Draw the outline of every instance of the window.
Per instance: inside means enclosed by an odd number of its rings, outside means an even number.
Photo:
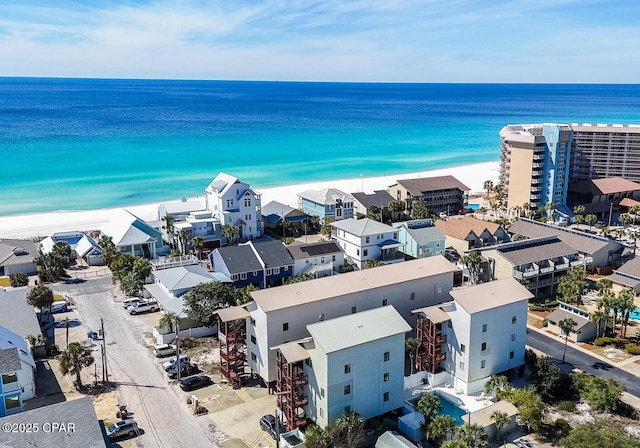
[[[363,251],[363,255],[364,257],[368,256],[368,249],[364,249]]]
[[[344,395],[349,395],[351,391],[351,389],[350,385],[345,385],[344,388]]]
[[[512,324],[515,324],[517,322],[517,318],[518,317],[514,316],[512,318]]]
[[[240,275],[240,279],[242,280],[246,280],[247,278],[247,274],[245,273],[241,273]]]
[[[486,362],[487,361],[483,360],[481,362],[481,369],[484,369],[486,364]]]
[[[410,295],[410,300],[415,300],[415,292],[412,292]]]
[[[485,333],[487,332],[487,324],[483,324],[482,328],[482,332]]]
[[[442,292],[442,287],[440,286],[438,286],[436,292],[438,293],[436,294],[441,294]]]
[[[382,234],[378,234],[377,237],[378,240],[380,240],[384,238],[384,235]]]
[[[459,364],[459,366],[460,370],[464,370],[465,364],[464,366],[464,362],[461,361]]]
[[[481,351],[486,351],[487,347],[487,343],[485,342],[483,342],[481,346]]]
[[[334,255],[332,255],[332,261],[336,262],[334,261],[336,261],[336,256]]]
[[[351,372],[351,365],[349,364],[345,364],[344,367],[344,373],[347,374]]]
[[[324,415],[324,410],[323,408],[319,408],[319,413],[320,417],[323,417]]]
[[[465,345],[463,344],[461,344],[460,349],[461,353],[465,353],[466,349]]]
[[[370,243],[370,237],[368,236],[366,237],[365,238],[365,243]]]
[[[270,268],[266,269],[266,275],[272,275],[272,270],[273,269]]]
[[[320,395],[323,399],[325,395],[325,392],[323,388],[321,388],[320,391]]]
[[[253,275],[255,278],[258,274],[258,271],[253,271]]]
[[[388,382],[390,377],[388,372],[385,372],[383,375],[383,382]]]
[[[8,410],[18,408],[20,407],[20,396],[18,395],[14,395],[16,396],[5,397],[4,404],[5,402],[5,409]]]
[[[383,299],[382,302],[382,306],[387,306],[388,302],[388,299]]]
[[[256,343],[256,339],[255,335],[251,335],[250,337],[251,341],[251,343],[255,345]]]
[[[287,323],[283,323],[283,331],[288,331],[289,329],[289,324]]]
[[[356,307],[354,306],[352,307],[351,308],[351,314],[355,314],[356,312]]]
[[[345,406],[344,408],[344,412],[345,414],[351,412],[351,407],[349,406]]]
[[[281,268],[277,267],[272,269],[274,270],[272,271],[274,275],[275,275],[280,273],[280,269]]]
[[[239,280],[239,275],[237,274],[232,274],[232,280],[236,281]]]
[[[255,322],[256,323],[254,318],[250,318],[250,322],[252,326],[255,326]]]
[[[360,249],[356,249],[356,255],[359,256],[360,256]]]
[[[384,402],[388,402],[389,400],[389,392],[384,392],[383,395],[383,400]]]
[[[244,201],[244,206],[246,207],[250,207],[251,205],[251,200],[247,198],[245,198]]]
[[[308,358],[305,360],[305,364],[309,367],[312,367],[312,362],[310,358]]]
[[[17,378],[17,374],[14,372],[10,373],[2,374],[2,384],[8,384],[13,383],[18,381]]]
[[[388,362],[390,358],[390,352],[384,352],[384,357],[383,355],[384,362]]]
[[[448,328],[452,328],[452,323],[449,319],[449,321],[447,321],[447,324]]]
[[[516,335],[515,333],[511,335],[511,341],[515,341],[516,339]]]
[[[396,231],[393,235],[393,239],[397,240],[398,239],[398,235]]]
[[[234,205],[234,201],[231,199],[229,199],[225,202],[227,202],[227,208],[232,208]]]
[[[251,355],[251,360],[255,362],[257,362],[257,358],[256,354],[252,352]]]
[[[509,357],[511,358],[509,359],[514,359],[514,351],[511,351]]]

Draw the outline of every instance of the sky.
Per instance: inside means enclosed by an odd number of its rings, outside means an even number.
[[[207,0],[0,0],[0,76],[243,80],[401,82],[633,83],[640,82],[640,0]]]

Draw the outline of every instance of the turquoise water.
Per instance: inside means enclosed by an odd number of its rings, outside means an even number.
[[[640,123],[640,85],[535,85],[323,83],[0,78],[0,215],[59,210],[81,210],[138,204],[199,195],[218,172],[224,171],[252,184],[255,189],[312,181],[387,175],[458,166],[498,160],[500,145],[498,133],[504,124],[549,121],[573,122]]]
[[[448,415],[455,418],[457,426],[465,424],[462,418],[466,413],[466,411],[452,402],[437,393],[433,394],[439,398],[442,408],[436,415]],[[421,397],[416,397],[408,401],[414,409],[415,407],[420,398]]]
[[[473,210],[478,210],[480,208],[480,204],[477,204],[471,203],[467,205],[467,207]]]

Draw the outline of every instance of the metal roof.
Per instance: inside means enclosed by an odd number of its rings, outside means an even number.
[[[297,342],[292,342],[288,343],[282,344],[272,348],[280,350],[283,355],[286,359],[288,363],[293,363],[308,359],[311,357],[308,351]]]
[[[297,195],[300,197],[312,201],[318,204],[330,205],[335,204],[340,201],[343,202],[353,202],[356,200],[349,194],[345,193],[338,189],[332,188],[326,188],[319,190],[307,190]]]
[[[451,320],[449,314],[442,309],[443,304],[439,304],[441,305],[437,305],[418,309],[412,310],[412,314],[420,313],[424,314],[431,322],[436,323],[442,323]],[[452,304],[449,301],[448,304]]]
[[[0,349],[7,349],[16,348],[20,360],[35,368],[35,362],[25,339],[21,336],[11,331],[4,327],[0,327]]]
[[[219,281],[225,283],[233,283],[226,275],[218,272],[214,273],[208,271],[202,267],[197,265],[188,265],[172,268],[153,271],[154,277],[158,279],[169,291],[173,292],[177,290],[190,289],[199,284],[215,281]]]
[[[150,284],[144,285],[144,289],[148,291],[151,295],[162,307],[166,312],[172,312],[181,317],[185,317],[183,298],[174,296],[161,286],[154,283]]]
[[[391,232],[397,232],[397,230],[391,226],[369,218],[355,219],[357,218],[350,218],[332,222],[329,224],[334,228],[342,230],[347,233],[358,236],[374,235]]]
[[[386,265],[373,269],[358,271],[296,283],[251,292],[252,297],[260,308],[266,312],[277,310],[342,296],[349,294],[431,277],[442,274],[452,273],[458,270],[454,265],[441,255]]]
[[[101,232],[111,237],[115,246],[128,246],[147,243],[156,240],[151,234],[155,235],[157,231],[150,226],[144,221],[126,210],[122,210],[115,213],[111,220],[102,227]]]
[[[411,331],[411,327],[400,315],[393,306],[386,306],[307,325],[307,329],[313,338],[316,346],[321,348],[326,354],[396,335]]]
[[[224,308],[217,310],[217,314],[223,322],[227,322],[231,321],[245,318],[250,317],[250,313],[246,309],[244,306],[233,306],[235,307]]]
[[[434,225],[429,227],[411,228],[403,227],[408,235],[415,241],[417,245],[421,245],[429,243],[434,241],[438,241],[445,240],[445,236],[439,228]]]
[[[449,293],[459,305],[465,309],[470,314],[481,312],[506,305],[523,301],[525,302],[534,297],[532,293],[515,279],[510,277],[505,279],[493,281],[454,290]]]

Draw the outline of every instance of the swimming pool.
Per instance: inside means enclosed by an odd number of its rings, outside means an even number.
[[[439,399],[442,406],[442,409],[435,415],[448,415],[455,418],[457,426],[459,426],[464,424],[462,417],[466,414],[466,410],[465,410],[444,397],[435,391],[432,395],[436,395]],[[415,410],[415,407],[421,396],[419,396],[407,401]]]
[[[636,308],[634,311],[630,312],[629,317],[632,319],[640,320],[640,308]],[[614,312],[613,308],[610,308],[610,312]]]
[[[467,203],[467,208],[474,210],[479,210],[480,206],[480,204],[470,203],[468,205]]]

